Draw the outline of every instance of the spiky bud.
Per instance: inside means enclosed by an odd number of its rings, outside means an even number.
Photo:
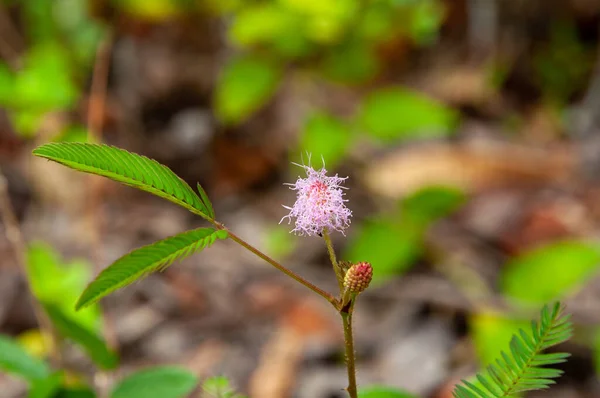
[[[373,270],[371,264],[367,262],[360,262],[351,266],[345,275],[344,280],[344,286],[346,290],[352,293],[360,293],[366,289],[369,285],[372,279],[373,274]]]

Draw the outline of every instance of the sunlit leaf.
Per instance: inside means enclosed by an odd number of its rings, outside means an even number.
[[[264,59],[248,56],[231,60],[223,69],[217,85],[215,97],[215,108],[217,116],[225,123],[236,124],[243,121],[268,102],[276,90],[281,77],[281,70],[277,65]]]
[[[597,273],[600,265],[600,246],[590,243],[571,241],[563,241],[534,249],[511,260],[503,267],[500,282],[502,292],[506,295],[521,302],[539,305],[558,298],[575,290],[593,275]]]
[[[0,370],[17,375],[31,381],[43,379],[49,376],[50,372],[49,368],[45,362],[33,357],[25,351],[25,349],[14,340],[6,335],[0,335]]]
[[[200,212],[208,217],[209,211],[189,185],[180,178],[167,167],[151,159],[117,148],[106,145],[102,145],[83,143],[48,143],[37,148],[33,151],[34,155],[54,161],[76,170],[103,176],[122,183],[126,185],[140,189],[166,199],[196,213]]]
[[[104,369],[112,369],[116,367],[118,363],[118,356],[111,350],[108,347],[103,339],[95,333],[83,327],[68,316],[58,307],[52,304],[44,303],[44,307],[50,319],[60,335],[71,340],[85,350],[92,360],[100,367]]]
[[[192,373],[182,368],[168,366],[147,369],[132,374],[119,382],[113,390],[110,396],[112,398],[178,398],[187,397],[189,393],[193,390],[198,382],[197,377]]]
[[[452,133],[457,116],[453,110],[433,100],[415,92],[399,88],[386,88],[374,92],[367,96],[363,103],[359,118],[360,124],[370,135],[385,142],[405,140],[420,138],[436,138],[448,136]]]
[[[184,258],[213,244],[215,240],[228,238],[225,230],[217,231],[211,228],[201,228],[182,233],[137,249],[120,258],[100,273],[89,285],[81,295],[76,305],[77,310],[95,302],[111,293],[144,277],[150,273],[166,269],[176,260]]]

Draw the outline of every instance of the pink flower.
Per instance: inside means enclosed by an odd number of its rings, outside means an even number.
[[[341,185],[348,177],[342,178],[337,175],[331,177],[327,176],[325,167],[318,171],[309,166],[298,165],[306,170],[307,178],[298,178],[295,184],[285,184],[291,186],[291,189],[297,191],[297,197],[293,207],[283,206],[291,211],[287,216],[283,217],[280,223],[287,217],[289,223],[295,217],[295,228],[291,231],[300,235],[321,235],[325,229],[330,231],[335,230],[343,233],[350,223],[351,212],[344,204],[347,200],[343,199],[344,194]]]

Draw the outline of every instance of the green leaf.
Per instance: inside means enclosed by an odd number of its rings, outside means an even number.
[[[67,109],[74,105],[79,95],[79,91],[73,82],[71,76],[72,72],[68,54],[61,46],[49,42],[36,46],[28,52],[24,62],[24,67],[16,76],[14,86],[14,92],[13,105],[24,110],[29,109],[45,111],[60,109]]]
[[[400,390],[395,388],[379,386],[372,386],[363,388],[359,391],[358,396],[360,398],[417,398],[416,396]]]
[[[178,398],[187,396],[195,387],[198,381],[196,376],[183,368],[167,366],[152,368],[133,373],[118,383],[110,395],[111,398]]]
[[[84,311],[76,312],[72,305],[92,277],[92,265],[82,260],[73,261],[68,263],[62,260],[57,252],[49,245],[45,243],[34,241],[29,246],[27,250],[27,267],[28,275],[34,295],[41,301],[55,305],[67,316],[84,327],[94,332],[99,332],[101,328],[100,308],[96,305],[88,308]]]
[[[216,88],[215,105],[217,117],[226,124],[238,124],[246,119],[268,102],[276,90],[281,78],[281,71],[275,64],[263,59],[248,56],[234,59],[224,67]]]
[[[118,363],[118,356],[108,348],[104,340],[96,334],[85,328],[65,314],[57,306],[47,303],[43,303],[47,314],[61,336],[68,338],[83,348],[94,362],[100,367],[104,369],[112,369],[116,367]]]
[[[502,292],[506,295],[524,303],[539,304],[556,299],[577,289],[597,271],[600,264],[600,247],[589,243],[573,241],[563,241],[538,248],[523,254],[507,263],[502,270],[500,283]]]
[[[92,389],[86,388],[62,388],[53,398],[94,398],[97,396]]]
[[[237,394],[231,386],[230,382],[228,378],[224,376],[215,376],[207,379],[202,383],[202,390],[212,398],[243,398],[241,395]]]
[[[52,374],[46,378],[38,380],[32,382],[31,387],[28,393],[28,398],[56,398],[57,393],[60,389],[64,381],[64,376],[62,372],[58,372]]]
[[[464,204],[467,198],[463,191],[456,188],[439,186],[430,186],[419,190],[404,199],[401,203],[401,212],[404,223],[409,222],[414,224],[426,226],[430,223],[440,218],[447,216]]]
[[[200,228],[176,235],[135,250],[120,258],[100,273],[92,283],[83,292],[76,305],[77,310],[95,302],[118,289],[128,285],[152,272],[164,270],[176,260],[188,256],[209,246],[217,239],[227,239],[227,232],[223,230],[216,231],[212,228]]]
[[[376,75],[379,70],[379,62],[373,51],[372,47],[364,42],[353,42],[345,44],[326,53],[321,67],[325,76],[333,81],[348,84],[357,84],[366,82],[372,79]]]
[[[351,144],[353,137],[349,127],[336,118],[323,112],[319,112],[310,116],[306,122],[302,133],[300,145],[301,153],[309,153],[319,160],[323,158],[328,168],[332,168],[340,162],[347,152]]]
[[[34,149],[33,154],[62,164],[73,169],[106,177],[132,187],[140,189],[161,197],[186,208],[195,213],[201,213],[208,217],[209,211],[189,185],[180,178],[167,167],[151,159],[112,146],[83,143],[49,143]]]
[[[469,326],[478,359],[483,366],[487,366],[492,363],[500,354],[502,349],[508,346],[512,337],[521,329],[528,327],[529,322],[522,320],[516,320],[494,312],[481,312],[472,315],[469,319]]]
[[[210,218],[214,219],[215,217],[214,209],[212,204],[208,196],[205,191],[200,184],[197,184],[197,188],[200,195],[202,201],[204,205],[207,210],[207,214]]]
[[[564,362],[570,354],[564,353],[543,354],[544,350],[568,340],[572,334],[573,325],[563,313],[563,309],[559,302],[551,308],[545,306],[542,310],[539,322],[532,322],[530,335],[522,330],[513,336],[510,345],[510,353],[502,352],[499,358],[487,367],[486,375],[478,374],[476,378],[479,384],[463,381],[463,385],[457,386],[453,392],[454,398],[487,398],[491,397],[502,398],[526,391],[545,389],[555,382],[554,379],[560,376],[563,372],[552,368],[552,366]]]
[[[399,213],[367,221],[359,228],[357,234],[352,237],[344,258],[350,261],[370,261],[374,269],[373,278],[375,283],[385,280],[394,275],[399,275],[407,271],[423,252],[424,248],[424,235],[431,223],[451,213],[464,203],[466,196],[460,191],[454,188],[433,186],[417,191],[400,202]]]
[[[44,379],[50,375],[50,371],[45,362],[33,357],[24,350],[22,346],[8,336],[0,334],[0,368],[4,371],[18,375],[30,381]]]
[[[457,119],[457,114],[451,109],[429,98],[415,92],[400,88],[389,88],[376,91],[365,98],[359,117],[359,123],[370,135],[385,142],[389,142],[419,138],[437,138],[449,136]]]
[[[401,222],[393,217],[389,217],[366,221],[359,229],[356,235],[352,237],[343,258],[353,262],[368,261],[373,265],[373,283],[384,281],[395,275],[399,275],[407,271],[422,252],[422,230]]]
[[[7,65],[1,62],[0,63],[0,104],[5,105],[10,104],[13,98],[14,94],[14,75]]]

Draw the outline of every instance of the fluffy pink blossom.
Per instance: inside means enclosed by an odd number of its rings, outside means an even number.
[[[342,189],[347,189],[341,186],[348,177],[342,178],[337,175],[330,177],[326,175],[327,171],[324,167],[317,171],[310,166],[299,166],[306,170],[307,178],[298,178],[295,184],[289,184],[291,189],[297,191],[297,197],[293,207],[283,206],[291,211],[287,216],[283,217],[280,223],[287,218],[289,223],[295,218],[295,228],[291,231],[299,235],[321,235],[325,229],[330,231],[335,230],[343,233],[350,223],[351,212],[345,205],[344,193]]]

